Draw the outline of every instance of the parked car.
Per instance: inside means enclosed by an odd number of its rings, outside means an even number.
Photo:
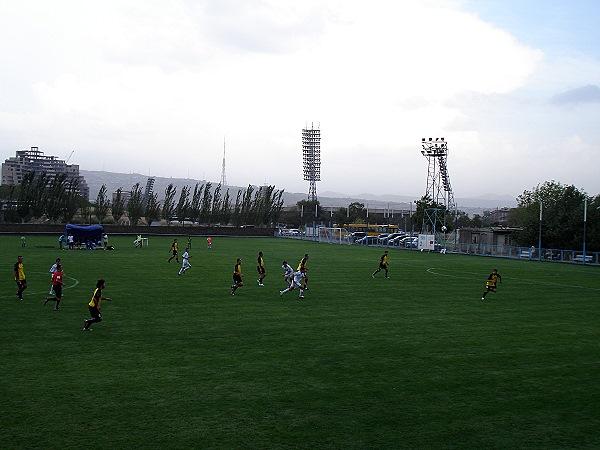
[[[406,241],[404,244],[405,248],[418,248],[418,237],[411,237],[410,240]]]
[[[356,240],[360,239],[367,236],[367,233],[365,232],[353,232],[349,234],[348,237],[349,242],[354,243],[356,242]]]
[[[383,240],[389,236],[389,233],[382,233],[378,235],[377,238],[378,243],[382,243]]]
[[[404,236],[399,242],[399,246],[404,247],[406,247],[407,242],[410,242],[415,237],[411,236]]]
[[[406,234],[401,234],[389,240],[388,241],[388,245],[391,246],[398,246],[400,245],[400,241],[406,237]]]
[[[381,244],[386,245],[390,245],[390,240],[391,240],[401,235],[404,235],[404,233],[403,233],[395,232],[397,233],[392,233],[382,239]]]
[[[300,230],[298,229],[289,229],[288,231],[288,235],[291,236],[298,236],[302,234]]]
[[[353,242],[358,245],[374,245],[378,243],[378,237],[376,236],[364,236],[364,237],[357,239],[357,240]]]

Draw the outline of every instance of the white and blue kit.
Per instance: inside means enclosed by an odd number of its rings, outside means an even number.
[[[180,270],[179,271],[179,275],[180,275],[192,267],[189,261],[190,256],[188,251],[186,250],[185,250],[182,256],[182,266]]]
[[[292,281],[294,272],[292,267],[288,264],[286,264],[281,266],[284,273],[284,277],[285,283],[289,285]]]

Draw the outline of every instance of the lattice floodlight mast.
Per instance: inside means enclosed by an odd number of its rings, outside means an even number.
[[[147,207],[150,198],[153,194],[153,189],[155,181],[155,177],[148,177],[147,182],[144,193],[143,200],[144,203]]]
[[[456,209],[454,197],[450,181],[447,164],[448,148],[444,137],[440,138],[422,138],[422,148],[421,153],[428,159],[427,183],[425,196],[430,198],[435,204],[437,208],[430,208],[442,211],[430,211],[425,214],[423,227],[425,232],[430,225],[435,234],[436,224],[439,221],[438,216],[443,213],[443,222],[445,222],[446,213],[454,213]],[[444,206],[443,211],[438,205]]]
[[[320,144],[321,136],[319,126],[315,128],[312,123],[310,128],[307,127],[302,130],[303,167],[303,176],[304,180],[309,181],[309,186],[308,201],[317,201],[316,181],[320,181]]]

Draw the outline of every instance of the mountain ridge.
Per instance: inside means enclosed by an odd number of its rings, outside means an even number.
[[[413,201],[417,200],[420,196],[389,194],[382,195],[366,193],[354,195],[331,191],[324,191],[319,195],[320,205],[334,207],[344,207],[353,202],[365,203],[372,208],[388,208],[397,210],[414,208]],[[105,183],[109,196],[119,188],[127,190],[136,183],[140,183],[141,189],[145,187],[148,176],[136,173],[124,173],[101,171],[80,170],[80,174],[85,178],[90,190],[90,200],[94,201],[101,186]],[[480,214],[485,210],[515,206],[516,202],[512,197],[504,195],[483,194],[476,197],[457,198],[456,201],[459,209],[471,214]],[[205,183],[209,180],[198,180],[190,178],[155,177],[154,192],[158,193],[159,200],[164,199],[164,191],[168,184],[172,183],[179,191],[183,185],[193,186],[197,183]],[[297,193],[284,191],[284,206],[294,206],[298,201],[306,199],[306,193]],[[231,196],[234,200],[238,190],[245,188],[247,186],[228,186]],[[219,183],[211,182],[214,186]]]

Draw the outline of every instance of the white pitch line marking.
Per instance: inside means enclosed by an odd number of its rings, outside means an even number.
[[[511,283],[523,284],[532,285],[550,285],[558,287],[584,289],[596,291],[600,291],[600,288],[589,287],[585,286],[577,285],[571,285],[556,283],[549,281],[539,281],[524,279],[516,279],[512,278],[514,279],[510,279]],[[472,277],[459,276],[452,274],[447,274],[436,272],[434,270],[450,270],[448,269],[443,269],[433,267],[426,269],[426,273],[427,272],[434,275],[447,277],[461,279],[467,279],[471,280]],[[472,272],[461,272],[464,273],[468,273],[479,276],[479,275]]]
[[[73,283],[68,286],[64,286],[62,290],[70,289],[75,287],[79,284],[79,280],[73,277],[65,275],[65,278],[67,278],[74,281],[74,283]],[[29,292],[26,290],[23,294],[24,297],[34,296],[37,295],[48,294],[48,290],[46,290],[42,292],[41,291]],[[0,296],[0,298],[4,299],[5,298],[14,298],[17,296],[14,294],[12,295],[8,295]],[[39,274],[43,272],[41,272],[32,272],[30,273]]]

